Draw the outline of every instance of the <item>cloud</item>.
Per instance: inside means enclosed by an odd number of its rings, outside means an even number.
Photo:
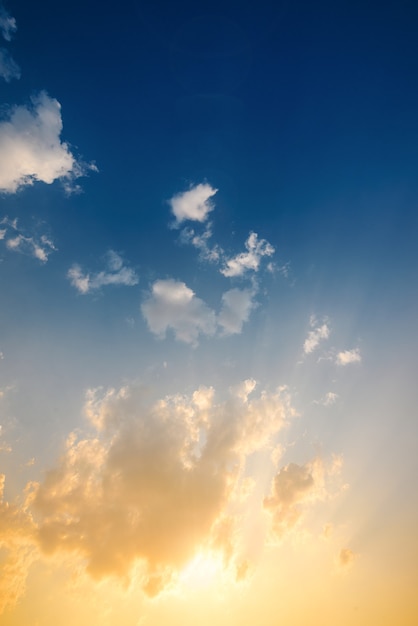
[[[330,329],[327,320],[322,323],[318,323],[315,317],[311,317],[310,324],[313,330],[309,331],[308,336],[304,343],[303,349],[305,354],[309,354],[314,351],[322,340],[328,339],[330,333]]]
[[[336,402],[339,397],[338,393],[332,392],[327,392],[323,398],[319,401],[314,401],[315,404],[319,404],[323,406],[330,406],[336,403]]]
[[[341,467],[342,461],[339,457],[335,457],[330,464],[326,465],[322,459],[317,458],[303,465],[289,463],[280,470],[273,479],[270,496],[264,499],[264,507],[272,516],[272,529],[275,536],[280,538],[299,523],[302,517],[306,503],[312,503],[326,498],[330,495],[327,486],[327,478],[338,473]]]
[[[18,226],[17,219],[11,220],[7,217],[0,219],[0,224],[7,227],[0,229],[0,240],[4,240],[8,250],[17,252],[31,256],[44,263],[48,260],[49,255],[57,249],[51,239],[45,234],[39,236],[35,234],[29,235],[23,232]],[[11,236],[10,231],[14,231]]]
[[[0,5],[0,32],[3,37],[6,41],[11,41],[12,37],[17,29],[16,19],[9,14],[4,8],[4,7]]]
[[[109,250],[106,256],[106,270],[91,274],[83,272],[81,268],[78,264],[74,264],[68,271],[67,276],[74,287],[82,294],[86,294],[100,289],[101,287],[109,285],[116,285],[133,286],[139,283],[139,279],[134,270],[123,265],[123,260],[115,251]]]
[[[338,563],[341,568],[346,568],[351,566],[354,561],[356,556],[353,551],[348,548],[342,548],[338,556]]]
[[[9,82],[13,79],[19,79],[21,75],[21,71],[19,66],[14,60],[6,49],[0,47],[0,77],[4,78],[5,82]]]
[[[142,566],[142,586],[145,592],[152,595],[162,590],[176,573],[204,548],[215,549],[238,567],[242,560],[234,539],[234,526],[238,521],[231,512],[230,505],[245,473],[246,459],[255,452],[266,449],[272,437],[284,427],[288,413],[280,390],[270,393],[263,391],[256,393],[254,381],[246,381],[223,401],[218,401],[213,387],[200,387],[190,395],[177,394],[152,402],[139,387],[124,387],[119,390],[91,390],[87,397],[85,411],[90,426],[85,434],[71,435],[61,458],[34,489],[31,499],[33,511],[38,521],[37,541],[45,554],[71,553],[82,559],[90,575],[98,580],[110,575],[127,580],[135,563]]]
[[[225,260],[224,267],[219,271],[226,277],[237,277],[242,276],[249,271],[258,272],[262,257],[266,256],[268,257],[273,255],[275,251],[274,247],[267,241],[263,239],[259,240],[257,233],[251,232],[245,243],[247,251]]]
[[[195,345],[200,334],[213,335],[216,330],[216,317],[214,311],[207,306],[202,300],[195,296],[194,292],[183,282],[170,279],[158,280],[153,284],[150,296],[141,304],[141,310],[151,332],[158,336],[163,338],[170,327],[173,331],[176,339]]]
[[[336,356],[336,361],[337,365],[344,366],[349,364],[361,362],[361,356],[360,352],[358,348],[349,350],[339,352]]]
[[[218,190],[213,188],[209,183],[202,183],[191,187],[188,191],[174,195],[169,201],[170,206],[178,224],[186,220],[191,220],[200,222],[204,222],[207,218],[209,212],[213,210],[214,206],[210,199],[216,194]]]
[[[217,244],[210,246],[208,242],[212,235],[211,224],[207,224],[203,233],[201,234],[196,233],[194,229],[190,228],[185,228],[181,231],[180,240],[183,243],[187,243],[192,245],[199,250],[201,260],[217,263],[221,259],[224,253],[221,247]]]
[[[222,307],[218,317],[218,323],[223,328],[224,334],[232,334],[241,333],[244,322],[248,321],[251,311],[255,305],[253,301],[253,292],[248,289],[242,289],[234,288],[224,293],[222,297]]]
[[[97,170],[96,166],[77,161],[69,149],[68,144],[61,142],[60,137],[62,129],[61,106],[57,100],[49,97],[45,91],[32,98],[31,106],[16,106],[9,110],[7,117],[0,122],[0,191],[7,193],[14,193],[23,186],[32,185],[36,180],[49,184],[60,178],[65,184],[68,192],[79,189],[73,182],[78,178],[87,174],[88,170]]]

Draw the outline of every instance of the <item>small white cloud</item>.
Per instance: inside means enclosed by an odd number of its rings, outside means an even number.
[[[84,272],[78,264],[74,264],[67,273],[67,276],[74,287],[82,294],[86,294],[99,289],[104,286],[111,285],[116,285],[133,286],[138,284],[139,280],[137,275],[134,270],[123,265],[123,260],[115,251],[109,250],[107,254],[106,263],[106,270],[91,274]]]
[[[218,317],[218,323],[223,328],[224,334],[232,334],[241,333],[244,322],[248,321],[251,311],[254,306],[253,297],[253,292],[248,289],[240,289],[234,288],[224,293],[222,297],[222,307]]]
[[[314,400],[314,404],[325,406],[330,406],[336,403],[336,402],[339,397],[339,395],[333,392],[329,392],[325,394],[325,395],[322,399],[318,401]]]
[[[17,29],[16,19],[13,17],[0,5],[0,32],[3,37],[7,41],[11,41],[13,35]]]
[[[200,298],[196,297],[193,291],[183,282],[170,279],[158,280],[153,284],[151,293],[147,300],[141,305],[141,310],[151,332],[158,336],[163,338],[170,327],[173,331],[176,339],[196,346],[199,334],[212,335],[216,332],[216,320],[214,311],[207,306]]]
[[[330,333],[330,329],[327,320],[322,323],[318,323],[315,317],[311,317],[310,324],[313,330],[309,331],[308,336],[304,343],[303,349],[305,354],[309,354],[314,351],[322,340],[328,339]]]
[[[209,212],[213,210],[214,206],[210,199],[219,191],[207,183],[195,185],[185,192],[177,194],[170,199],[169,204],[171,205],[172,211],[178,223],[188,220],[203,222],[207,219]]]
[[[274,254],[275,250],[273,246],[269,242],[264,239],[258,240],[258,236],[257,233],[251,232],[245,244],[247,251],[239,254],[229,259],[226,259],[224,267],[220,272],[226,277],[236,277],[244,275],[244,274],[249,271],[258,272],[262,257],[266,256],[270,257]]]
[[[223,255],[223,251],[220,246],[216,244],[211,247],[208,242],[212,235],[211,225],[209,222],[205,228],[204,232],[201,234],[196,233],[194,229],[190,228],[185,228],[181,231],[180,238],[181,242],[190,244],[199,250],[201,260],[217,263]]]
[[[358,348],[349,350],[339,352],[336,357],[336,361],[337,365],[345,366],[349,364],[361,362],[361,356],[360,352]]]
[[[68,145],[60,139],[62,129],[61,108],[60,103],[55,99],[49,97],[45,91],[32,98],[31,106],[16,106],[9,111],[7,118],[0,122],[0,192],[13,193],[23,186],[32,185],[36,180],[49,184],[59,179],[66,183],[67,190],[71,190],[75,180],[80,177],[86,175],[88,170],[97,170],[96,166],[78,161],[70,151]]]
[[[0,47],[0,75],[6,82],[10,82],[13,79],[19,79],[21,75],[21,71],[18,65],[14,60],[6,49]]]
[[[48,236],[44,235],[39,236],[34,234],[29,235],[21,230],[18,226],[17,219],[11,220],[5,216],[0,222],[7,227],[0,230],[0,240],[4,240],[8,250],[18,252],[36,258],[42,262],[46,262],[49,256],[52,252],[56,251],[56,247],[52,241]],[[13,234],[9,233],[13,230]]]

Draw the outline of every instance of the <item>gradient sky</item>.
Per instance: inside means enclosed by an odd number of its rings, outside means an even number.
[[[418,619],[417,360],[418,108],[418,7],[415,2],[197,2],[130,1],[117,4],[12,0],[0,7],[0,599],[0,622],[6,626],[48,626],[98,623],[106,626],[285,625],[294,626],[416,626]]]

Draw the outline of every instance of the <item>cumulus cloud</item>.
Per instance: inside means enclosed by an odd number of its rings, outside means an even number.
[[[222,327],[224,334],[232,334],[241,333],[243,325],[249,318],[251,311],[254,307],[253,294],[252,290],[235,288],[225,292],[222,296],[222,307],[218,317],[218,324]]]
[[[36,180],[49,184],[60,178],[65,184],[67,191],[76,190],[75,179],[85,175],[90,170],[97,170],[96,166],[78,161],[71,152],[67,143],[61,141],[60,137],[62,129],[61,106],[57,100],[49,97],[45,91],[32,98],[31,106],[16,106],[9,110],[8,114],[0,123],[0,191],[7,193],[13,193],[23,186],[32,185]]]
[[[184,228],[181,232],[180,239],[182,243],[187,243],[192,245],[199,250],[200,257],[202,260],[215,263],[220,261],[224,253],[222,249],[218,244],[210,245],[209,240],[212,235],[211,223],[206,225],[204,232],[200,234],[196,233],[194,229],[190,228]]]
[[[0,231],[0,240],[4,240],[7,249],[11,251],[17,252],[31,256],[45,263],[52,252],[56,251],[56,247],[48,235],[43,234],[39,236],[36,234],[29,234],[21,229],[18,225],[17,219],[11,220],[7,217],[0,219],[0,225],[4,226]]]
[[[162,338],[166,335],[167,329],[172,329],[177,340],[196,345],[199,335],[213,335],[216,330],[216,317],[214,312],[183,282],[172,279],[158,280],[152,285],[151,295],[141,304],[141,310],[151,332]]]
[[[21,75],[21,71],[18,65],[11,56],[9,52],[5,48],[0,48],[0,75],[6,82],[10,82],[13,79],[19,79]]]
[[[337,365],[344,366],[349,364],[361,362],[361,356],[360,352],[358,348],[349,350],[339,352],[336,356],[336,361]]]
[[[4,8],[4,7],[0,5],[0,32],[3,37],[6,41],[11,41],[12,37],[17,30],[17,26],[16,19],[9,14]]]
[[[275,251],[274,247],[269,242],[264,239],[258,240],[258,236],[257,233],[251,232],[245,243],[247,251],[225,260],[221,273],[226,277],[241,277],[249,271],[256,272],[259,270],[261,259],[266,256],[269,257],[273,255]]]
[[[335,404],[339,397],[338,393],[332,392],[327,392],[323,398],[319,401],[315,401],[314,403],[316,404],[320,404],[324,406],[330,406],[334,404]]]
[[[304,343],[303,349],[305,354],[309,354],[315,350],[318,346],[322,340],[328,339],[330,334],[330,330],[327,319],[322,323],[318,323],[315,317],[311,317],[310,324],[313,329],[309,332],[307,337]]]
[[[86,563],[89,574],[96,579],[111,575],[127,579],[135,562],[144,565],[142,585],[146,593],[155,594],[201,550],[208,546],[214,548],[232,562],[237,557],[236,568],[240,564],[233,539],[234,517],[228,508],[244,474],[247,457],[256,451],[265,449],[272,437],[285,426],[288,413],[280,390],[270,393],[263,391],[256,393],[254,380],[233,390],[226,400],[218,401],[213,387],[201,387],[189,395],[176,394],[150,403],[142,389],[132,387],[88,392],[85,411],[91,428],[89,434],[70,435],[64,455],[33,490],[32,507],[38,521],[37,539],[43,552],[50,554],[64,552],[76,554]]]
[[[192,187],[187,191],[174,195],[169,201],[170,206],[178,224],[186,220],[191,220],[201,222],[206,221],[208,214],[214,207],[211,198],[216,194],[218,190],[213,188],[209,183],[201,183]]]
[[[342,462],[337,456],[328,466],[320,457],[303,465],[290,463],[282,468],[273,479],[270,496],[264,499],[264,507],[272,515],[272,529],[275,536],[280,538],[301,520],[306,504],[322,500],[328,497],[327,479],[331,476],[338,473]]]
[[[138,277],[134,270],[124,265],[122,257],[113,250],[109,250],[106,256],[106,269],[102,271],[95,273],[84,272],[78,264],[74,264],[68,271],[67,276],[74,287],[82,294],[86,294],[100,289],[101,287],[109,285],[116,285],[133,286],[139,283]]]

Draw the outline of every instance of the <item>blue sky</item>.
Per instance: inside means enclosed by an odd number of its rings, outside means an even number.
[[[165,610],[183,625],[192,623],[193,606],[205,607],[227,580],[232,623],[246,623],[262,604],[265,626],[278,614],[293,624],[305,624],[310,611],[327,606],[321,624],[390,624],[415,625],[411,598],[418,506],[413,478],[416,474],[417,262],[418,70],[417,8],[413,2],[225,3],[126,2],[116,6],[76,2],[66,3],[11,1],[0,8],[0,424],[1,550],[0,611],[9,626],[35,615],[41,626],[57,623],[71,576],[78,578],[65,619],[87,623],[102,610],[102,622],[113,626],[123,608],[126,625],[167,623]],[[345,622],[308,575],[307,563],[315,563],[324,587],[346,608]],[[271,580],[289,576],[287,603],[275,603]],[[105,534],[127,522],[135,528],[125,543]],[[307,590],[306,615],[302,615],[295,590],[302,579]],[[86,486],[107,486],[114,505],[103,495],[91,499]],[[37,583],[57,598],[56,606],[38,598]],[[386,590],[386,603],[376,604],[376,588]],[[222,600],[208,618],[220,620]],[[93,525],[103,542],[100,561]],[[395,569],[404,584],[398,590],[393,579]],[[72,531],[64,536],[60,529],[64,519]],[[189,581],[205,579],[197,591]],[[358,591],[370,576],[376,582]]]

